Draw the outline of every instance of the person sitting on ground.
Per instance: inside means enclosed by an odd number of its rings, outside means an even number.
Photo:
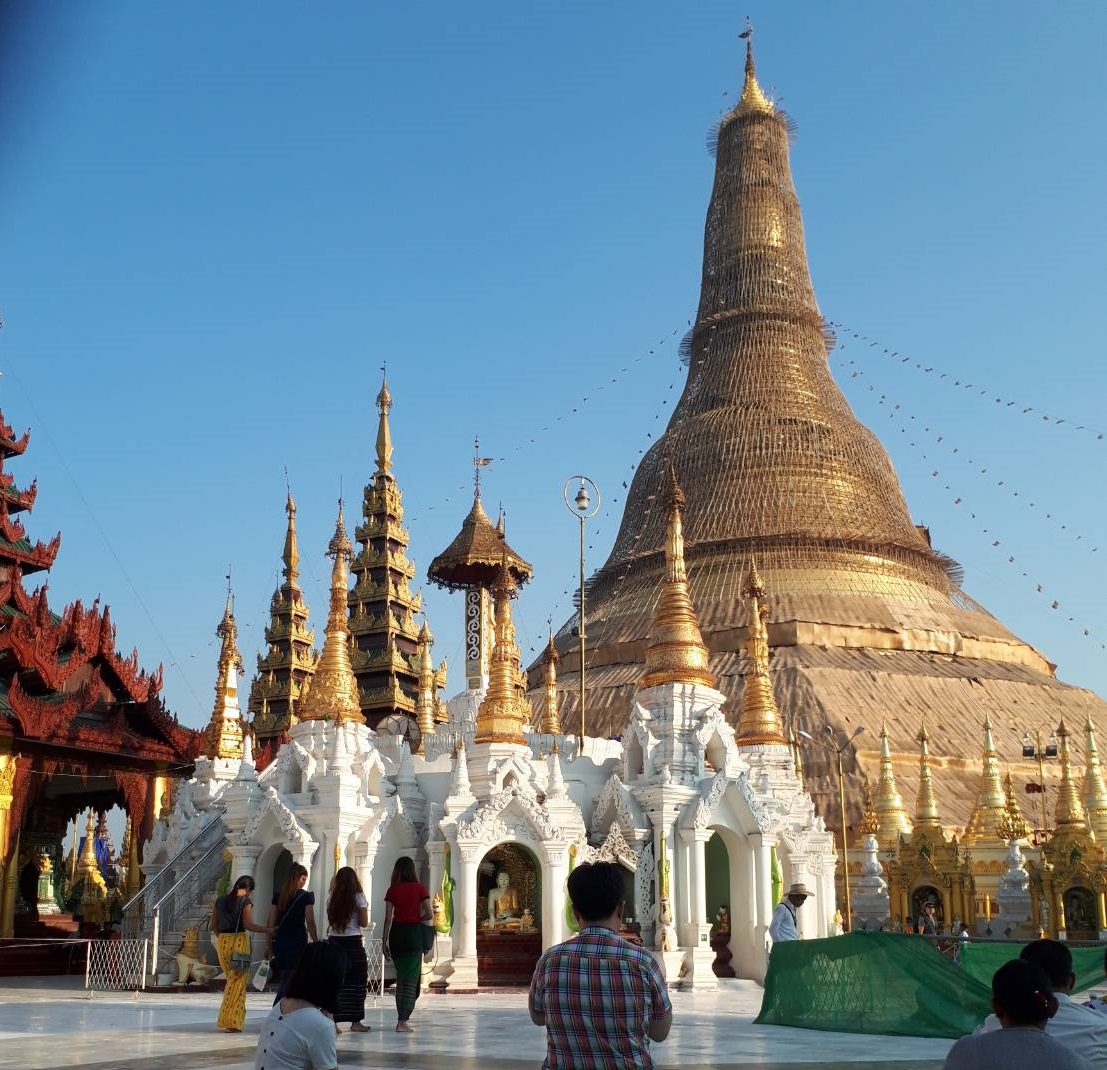
[[[992,1007],[1002,1027],[995,1031],[963,1037],[951,1047],[942,1070],[1085,1070],[1091,1070],[1091,1063],[1052,1037],[1045,1035],[1045,1024],[1057,1013],[1058,1004],[1045,971],[1030,961],[1019,959],[1004,964],[994,974],[992,984]]]
[[[1046,973],[1058,1003],[1058,1011],[1046,1024],[1045,1033],[1072,1050],[1084,1056],[1096,1070],[1107,1070],[1107,1018],[1086,1004],[1078,1003],[1070,997],[1076,982],[1071,951],[1065,943],[1050,939],[1040,939],[1025,945],[1019,958],[1037,965]],[[977,1034],[998,1030],[1002,1027],[995,1014],[989,1016],[978,1030]]]
[[[568,877],[568,891],[574,916],[581,928],[576,937],[546,950],[534,970],[529,995],[529,1011],[532,1022],[547,1029],[547,1053],[542,1070],[572,1070],[579,1067],[603,1067],[612,1070],[653,1070],[648,1041],[665,1041],[672,1026],[672,1008],[664,979],[653,956],[617,935],[622,923],[624,899],[622,869],[614,863],[600,862],[578,865]]]
[[[768,933],[774,943],[800,939],[797,924],[797,911],[811,894],[803,884],[793,884],[775,909],[770,922]]]
[[[255,1070],[337,1070],[336,1030],[333,1018],[338,1009],[338,998],[347,968],[347,957],[340,948],[327,942],[314,942],[305,948],[294,971],[288,981],[286,994],[272,1008],[262,1025],[255,1057]]]

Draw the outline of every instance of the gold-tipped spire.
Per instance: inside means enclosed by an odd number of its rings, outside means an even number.
[[[684,497],[677,481],[675,471],[670,462],[665,498],[668,515],[665,549],[666,570],[651,628],[644,673],[638,685],[643,689],[665,684],[698,684],[713,688],[716,681],[708,669],[708,650],[703,642],[695,612],[691,602],[684,556],[682,517]]]
[[[242,717],[237,695],[237,672],[245,670],[237,645],[237,627],[233,613],[233,599],[228,585],[228,591],[224,614],[215,632],[221,641],[215,689],[215,700],[211,719],[204,733],[204,753],[211,759],[241,760],[244,754]]]
[[[990,714],[986,714],[984,725],[984,749],[982,763],[982,777],[977,799],[962,841],[968,846],[986,841],[1002,843],[997,826],[1006,809],[1006,797],[1000,782],[998,755],[994,744]]]
[[[1089,715],[1085,724],[1085,773],[1082,791],[1082,801],[1087,812],[1089,824],[1097,839],[1102,844],[1107,842],[1107,793],[1100,765],[1094,723]]]
[[[1005,813],[997,823],[997,833],[1002,841],[1006,843],[1024,839],[1028,836],[1030,831],[1029,826],[1021,810],[1013,786],[1011,773],[1007,772],[1004,783],[1006,798]]]
[[[878,835],[880,830],[879,821],[874,804],[872,790],[868,780],[866,778],[863,788],[863,797],[862,818],[857,830],[858,838],[862,841],[870,835]]]
[[[282,554],[283,568],[282,572],[285,578],[287,585],[291,590],[298,591],[299,587],[297,582],[299,573],[298,569],[299,555],[298,544],[295,520],[297,508],[290,487],[287,492],[286,511],[288,519],[285,542]]]
[[[349,591],[349,564],[352,554],[351,545],[346,531],[342,503],[340,499],[335,534],[329,543],[327,555],[333,559],[329,613],[325,633],[324,646],[306,694],[301,699],[298,713],[300,721],[317,720],[362,721],[356,679],[353,673],[350,659],[347,602]]]
[[[379,416],[379,421],[376,442],[377,472],[383,474],[387,474],[391,471],[393,450],[388,417],[392,404],[392,397],[387,384],[386,372],[382,368],[382,385],[376,399]]]
[[[763,585],[755,563],[752,559],[743,592],[751,606],[751,616],[747,644],[749,660],[736,734],[738,745],[773,743],[787,743],[782,731],[769,671],[768,612]]]
[[[488,689],[477,711],[475,743],[502,742],[525,745],[524,730],[530,721],[531,711],[525,695],[525,685],[520,666],[520,653],[516,643],[510,603],[516,588],[504,551],[499,577],[493,590],[495,603],[495,641],[490,664]]]
[[[1064,827],[1081,830],[1087,827],[1084,811],[1072,772],[1072,766],[1069,748],[1069,732],[1062,718],[1057,731],[1060,744],[1060,754],[1061,776],[1055,808],[1055,823],[1058,829]]]
[[[917,737],[920,748],[920,781],[916,804],[914,823],[916,828],[933,830],[941,834],[942,826],[932,781],[928,743],[929,737],[924,723]]]
[[[557,668],[560,659],[556,649],[553,635],[551,630],[544,656],[545,696],[545,706],[540,723],[540,732],[548,734],[560,734],[562,730],[559,713],[559,702],[557,682]]]
[[[747,29],[739,36],[746,41],[746,54],[744,83],[740,100],[736,110],[739,115],[751,113],[773,114],[775,110],[774,106],[761,89],[756,77],[756,71],[752,48],[753,26],[747,18]]]
[[[426,740],[435,730],[436,694],[436,676],[430,649],[434,638],[424,617],[418,640],[418,652],[419,688],[416,703],[416,717],[420,731],[420,737],[415,753],[426,754],[425,744]]]
[[[892,752],[886,722],[882,722],[881,737],[880,777],[877,788],[874,806],[878,822],[878,837],[881,847],[885,849],[896,847],[901,835],[909,835],[911,831],[910,821],[896,783],[893,765]]]

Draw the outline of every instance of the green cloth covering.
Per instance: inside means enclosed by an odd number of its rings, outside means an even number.
[[[984,942],[978,943],[969,942],[962,948],[961,959],[965,972],[990,988],[992,976],[1006,962],[1018,958],[1025,944]],[[1077,978],[1075,991],[1079,992],[1103,982],[1105,978],[1104,965],[1105,946],[1101,944],[1097,946],[1069,947],[1073,958],[1073,967]]]
[[[755,1022],[838,1032],[956,1038],[972,1032],[990,1012],[991,988],[972,977],[935,949],[929,941],[908,935],[878,932],[849,934],[825,939],[779,942],[772,947],[761,1012]]]

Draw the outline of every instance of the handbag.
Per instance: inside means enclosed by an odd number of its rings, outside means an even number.
[[[230,958],[230,962],[231,970],[235,972],[248,972],[252,964],[252,956],[250,951],[232,951]],[[245,904],[238,910],[238,918],[233,935],[236,936],[242,931],[242,923],[245,910]]]

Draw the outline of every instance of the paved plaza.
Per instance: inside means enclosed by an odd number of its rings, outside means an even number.
[[[250,992],[245,1034],[221,1034],[214,1025],[219,999],[218,995],[98,994],[88,999],[75,979],[36,979],[0,981],[0,1069],[39,1070],[56,1067],[90,1067],[100,1070],[242,1070],[252,1066],[257,1033],[272,998]],[[901,1070],[939,1067],[952,1041],[851,1035],[752,1025],[760,1003],[760,988],[749,982],[732,982],[718,993],[673,993],[675,1024],[669,1041],[653,1047],[656,1065],[690,1070],[753,1066],[792,1070],[841,1070],[862,1063]],[[542,1064],[545,1034],[529,1022],[524,992],[467,996],[429,996],[420,1001],[413,1021],[417,1030],[413,1037],[394,1033],[394,1011],[390,1003],[370,1010],[367,1019],[374,1032],[361,1035],[344,1034],[339,1043],[339,1067],[383,1070],[533,1070]]]

